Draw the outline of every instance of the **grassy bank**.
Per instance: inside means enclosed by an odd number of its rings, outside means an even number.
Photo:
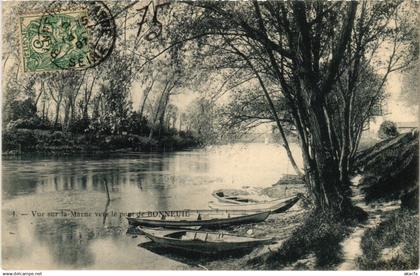
[[[329,212],[317,212],[308,200],[301,200],[285,213],[271,215],[265,222],[235,226],[224,230],[234,234],[259,238],[275,238],[276,244],[255,249],[250,252],[239,254],[218,255],[213,258],[182,256],[163,250],[158,253],[193,266],[213,270],[335,270],[350,259],[343,245],[347,238],[352,239],[356,229],[367,229],[360,244],[364,255],[357,260],[358,253],[351,257],[351,262],[356,261],[357,269],[416,269],[418,261],[418,201],[411,205],[406,202],[413,202],[413,196],[409,201],[402,200],[404,209],[389,211],[380,202],[407,197],[414,188],[418,188],[418,178],[416,174],[418,155],[418,135],[404,134],[396,138],[382,142],[360,153],[357,167],[362,177],[360,190],[364,192],[363,198],[379,208],[374,211],[382,214],[382,221],[379,225],[360,222],[366,219],[366,213],[357,207],[354,219],[346,219],[338,218]],[[305,193],[305,186],[297,176],[286,175],[270,187],[258,190],[260,194],[274,198],[286,197],[298,193]]]
[[[273,237],[279,241],[277,245],[257,249],[250,254],[239,258],[233,258],[228,261],[222,260],[202,262],[206,268],[213,269],[278,270],[296,270],[331,269],[341,261],[341,253],[340,242],[351,232],[353,221],[344,221],[334,218],[332,214],[315,212],[307,200],[302,199],[291,209],[285,213],[270,216],[267,221],[253,225],[247,225],[236,227],[230,231],[236,234],[246,235],[250,232],[254,237]],[[260,194],[276,198],[284,197],[299,193],[305,193],[304,185],[299,177],[290,175],[285,175],[275,184],[260,191]]]
[[[12,155],[16,154],[37,152],[38,153],[71,153],[98,152],[122,150],[139,152],[158,151],[169,151],[185,149],[191,147],[199,146],[199,142],[190,133],[174,131],[163,134],[159,139],[126,133],[118,135],[104,134],[83,134],[67,133],[60,131],[56,131],[33,129],[13,129],[2,132],[2,142],[3,154],[8,154]]]
[[[376,227],[368,230],[362,239],[362,244],[363,256],[357,259],[357,263],[360,269],[365,270],[414,270],[419,268],[419,218],[417,212],[405,210],[396,210],[391,215],[388,220],[384,221]]]
[[[411,205],[415,208],[418,206],[418,152],[419,154],[418,132],[414,133],[406,133],[392,139],[385,140],[360,153],[355,164],[363,176],[361,184],[363,190],[365,194],[365,199],[369,202],[393,200],[401,198],[404,204]]]
[[[376,227],[366,231],[363,237],[361,245],[363,256],[356,260],[356,269],[415,269],[418,262],[418,198],[414,205],[406,202],[413,202],[413,197],[409,195],[418,188],[417,164],[418,156],[418,136],[410,134],[404,134],[396,138],[381,142],[360,153],[357,166],[362,178],[361,182],[364,199],[376,206],[381,206],[381,202],[401,198],[403,207],[412,209],[400,209],[391,214],[384,209],[378,211],[383,213],[382,222]],[[335,217],[330,213],[316,212],[308,201],[302,200],[294,207],[285,213],[272,216],[265,222],[253,225],[246,225],[230,229],[231,232],[241,235],[251,234],[256,237],[274,237],[279,241],[276,245],[260,248],[244,256],[229,256],[216,260],[201,260],[200,264],[209,269],[258,270],[333,270],[343,263],[345,257],[345,252],[342,247],[343,243],[358,228],[371,227],[359,222],[366,220],[366,213],[357,207],[354,219],[343,219]],[[260,193],[274,198],[288,196],[292,194],[305,192],[304,184],[297,176],[287,175],[271,186],[260,191]],[[408,201],[403,199],[409,197]]]
[[[408,133],[376,144],[360,153],[356,165],[362,176],[362,189],[366,201],[373,204],[401,198],[402,206],[412,210],[398,209],[389,219],[385,218],[378,227],[368,230],[364,236],[362,242],[363,256],[356,261],[360,269],[417,269],[418,263],[418,133]],[[302,222],[277,250],[252,259],[246,263],[252,268],[263,269],[290,269],[294,270],[315,269],[323,270],[328,269],[335,269],[342,261],[342,249],[340,243],[353,232],[354,228],[358,221],[340,220],[327,213],[321,213],[308,210]],[[275,188],[289,182],[296,185],[297,178],[292,181],[280,181],[266,191],[275,195]],[[390,257],[390,252],[398,252]]]
[[[401,208],[382,216],[383,220],[379,225],[366,231],[361,244],[363,255],[357,259],[357,265],[364,270],[408,270],[419,269],[419,237],[418,228],[419,188],[418,183],[419,151],[418,132],[417,132],[402,134],[395,138],[382,141],[374,146],[360,153],[356,164],[362,172],[361,186],[364,193],[366,202],[374,204],[399,199],[401,203]]]
[[[341,261],[341,254],[340,243],[349,233],[350,229],[343,223],[333,218],[332,215],[326,213],[322,214],[318,214],[313,212],[308,212],[304,219],[304,223],[296,229],[277,251],[258,258],[253,259],[249,263],[253,268],[266,269],[282,269],[286,268],[295,270],[318,269],[324,270],[330,269],[336,265]]]

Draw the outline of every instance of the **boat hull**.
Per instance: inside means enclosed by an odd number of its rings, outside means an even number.
[[[184,240],[171,238],[170,236],[165,236],[165,234],[160,234],[159,232],[165,233],[169,231],[152,231],[140,228],[141,232],[146,235],[149,239],[163,247],[172,248],[187,251],[197,252],[207,254],[215,254],[225,252],[246,250],[252,248],[266,244],[270,244],[273,243],[273,239],[254,239],[250,238],[238,237],[240,239],[246,239],[241,241],[231,241],[227,242],[222,239],[219,241],[209,241],[197,239]],[[231,238],[236,236],[230,235],[225,235]],[[192,233],[201,233],[205,234],[205,232],[197,232]],[[180,232],[185,232],[183,231],[177,231]]]
[[[196,219],[184,220],[183,219],[170,221],[157,218],[152,219],[148,218],[137,218],[127,217],[129,224],[136,226],[158,227],[175,228],[179,228],[193,226],[198,226],[206,228],[215,228],[227,226],[240,224],[255,223],[261,222],[267,219],[271,212],[269,211],[265,211],[263,212],[259,212],[243,215],[238,215],[234,217],[220,218],[205,219],[201,220]]]
[[[212,193],[213,197],[214,197],[223,203],[237,204],[250,203],[257,203],[257,201],[253,199],[249,198],[245,195],[228,196],[224,195],[222,191],[221,190],[217,190]]]
[[[213,202],[209,202],[209,207],[212,209],[217,210],[252,211],[257,212],[270,211],[273,213],[279,213],[284,212],[291,208],[300,198],[297,195],[292,197],[265,202],[254,204],[232,204]]]

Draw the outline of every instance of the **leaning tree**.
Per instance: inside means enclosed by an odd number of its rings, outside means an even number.
[[[304,162],[304,179],[317,207],[322,210],[331,210],[341,215],[353,210],[349,197],[349,175],[362,131],[384,97],[383,91],[390,72],[403,69],[416,51],[414,26],[410,12],[411,3],[399,1],[388,2],[368,1],[334,2],[316,1],[312,2],[300,1],[201,2],[183,2],[187,7],[177,6],[171,10],[174,19],[168,29],[171,34],[172,44],[168,48],[178,57],[182,54],[190,63],[192,57],[198,57],[195,62],[201,62],[206,69],[241,71],[243,76],[252,74],[266,100],[266,105],[279,129],[283,133],[283,119],[273,99],[274,90],[281,94],[298,135]],[[293,157],[286,142],[285,147],[291,161]]]

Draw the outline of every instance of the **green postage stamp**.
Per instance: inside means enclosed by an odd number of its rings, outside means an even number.
[[[87,30],[88,19],[86,11],[80,11],[65,11],[53,14],[33,15],[24,15],[19,18],[21,37],[21,43],[22,47],[21,52],[25,72],[47,71],[65,69],[84,69],[89,62],[89,55],[90,51],[89,42],[89,36]]]

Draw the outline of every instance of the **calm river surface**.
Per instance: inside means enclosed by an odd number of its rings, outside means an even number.
[[[264,187],[272,185],[284,174],[293,173],[293,169],[288,163],[285,151],[277,144],[235,144],[173,153],[160,153],[112,154],[105,157],[87,156],[57,157],[31,157],[3,158],[2,165],[2,255],[4,268],[98,269],[183,269],[182,264],[164,258],[138,246],[141,241],[125,234],[128,228],[124,213],[152,210],[207,209],[208,201],[212,200],[211,191],[221,188]],[[82,213],[91,217],[65,217],[70,211]],[[291,146],[300,165],[301,163],[299,149],[295,144]],[[107,201],[105,184],[110,192],[111,202]],[[109,216],[96,215],[107,211]],[[50,212],[57,212],[57,217],[52,217]]]

